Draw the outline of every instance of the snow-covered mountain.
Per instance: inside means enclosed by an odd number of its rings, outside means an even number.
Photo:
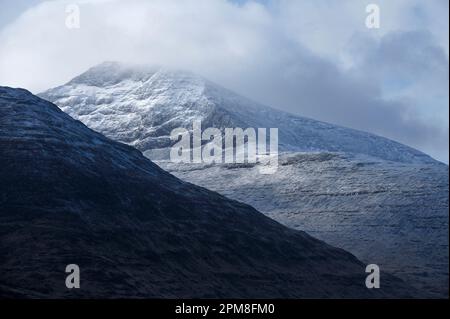
[[[402,281],[386,273],[382,274],[383,288],[368,290],[365,285],[365,265],[343,250],[332,247],[301,232],[283,226],[246,205],[226,198],[216,193],[180,180],[161,169],[132,147],[112,141],[93,131],[61,111],[56,106],[33,95],[25,90],[0,87],[0,297],[57,298],[85,297],[108,298],[139,297],[143,298],[160,297],[296,298],[303,297],[406,297],[414,295],[414,290]],[[81,268],[81,288],[70,290],[65,287],[65,266],[74,263]]]
[[[129,66],[114,62],[106,62],[92,68],[64,85],[38,95],[54,103],[74,118],[80,120],[89,127],[113,139],[134,146],[143,152],[167,147],[172,144],[169,135],[174,128],[182,127],[191,129],[194,120],[202,120],[202,127],[229,128],[279,128],[279,151],[333,151],[368,155],[392,161],[415,163],[434,162],[431,158],[416,150],[396,142],[371,134],[285,113],[259,104],[233,93],[189,72],[173,71],[162,68],[151,68],[140,66]]]
[[[181,178],[254,206],[265,214],[290,227],[307,231],[321,239],[348,250],[367,263],[376,263],[398,275],[427,294],[437,297],[448,296],[448,166],[438,162],[418,151],[393,141],[371,134],[341,127],[285,113],[260,105],[220,87],[194,74],[157,68],[133,67],[110,62],[92,68],[65,85],[44,92],[41,96],[55,103],[63,110],[92,128],[116,140],[135,146],[150,158],[159,159],[156,163]],[[172,129],[178,127],[191,128],[193,120],[202,120],[203,127],[258,127],[279,129],[281,157],[277,174],[265,176],[259,173],[258,165],[210,165],[176,164],[163,160],[171,143],[169,136]]]

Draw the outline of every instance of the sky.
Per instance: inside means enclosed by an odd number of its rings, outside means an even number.
[[[300,115],[378,134],[416,148],[448,164],[449,70],[448,0],[260,0],[256,1],[236,0],[82,0],[76,1],[0,0],[0,85],[25,88],[35,93],[63,84],[92,66],[105,61],[115,61],[162,65],[193,71],[225,87],[269,106]],[[377,4],[380,10],[380,28],[366,28],[367,4]],[[79,9],[79,28],[68,28],[66,22],[71,13],[65,10],[75,3]]]

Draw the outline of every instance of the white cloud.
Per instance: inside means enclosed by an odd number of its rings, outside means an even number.
[[[187,0],[183,1],[153,0],[106,0],[60,1],[56,0],[44,2],[28,10],[0,32],[0,84],[27,88],[36,92],[61,84],[95,64],[108,60],[115,60],[138,63],[165,64],[195,71],[231,89],[265,103],[291,112],[374,132],[406,143],[448,162],[448,111],[448,89],[444,88],[448,83],[448,1],[395,0],[363,1],[355,0],[265,1],[266,5],[256,2],[235,3],[224,0]],[[365,29],[365,4],[378,3],[381,9],[381,30]],[[69,29],[65,27],[66,5],[73,2],[79,3],[81,13],[81,29]]]

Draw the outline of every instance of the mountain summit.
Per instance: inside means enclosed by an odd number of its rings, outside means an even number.
[[[42,92],[39,96],[54,103],[71,116],[81,121],[91,128],[115,140],[129,144],[144,152],[151,150],[167,148],[172,145],[169,135],[172,130],[179,127],[190,129],[194,120],[200,120],[203,127],[228,128],[279,128],[279,151],[323,151],[362,154],[386,160],[409,163],[435,162],[430,157],[412,148],[379,136],[290,114],[261,105],[225,89],[197,75],[187,72],[141,66],[131,66],[115,62],[105,62],[90,69],[64,85]]]

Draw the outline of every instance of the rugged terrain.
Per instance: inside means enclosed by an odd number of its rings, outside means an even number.
[[[55,106],[22,89],[0,88],[0,229],[0,297],[52,298],[89,297],[103,298],[152,297],[238,297],[254,298],[345,297],[406,297],[414,295],[414,290],[402,281],[386,273],[382,273],[382,288],[375,290],[365,288],[365,266],[351,254],[315,239],[303,232],[290,229],[263,215],[251,207],[226,198],[216,193],[180,180],[164,171],[133,148],[110,140],[74,120]],[[79,264],[81,271],[81,289],[68,290],[65,286],[65,266],[72,263]]]
[[[282,112],[251,101],[189,72],[126,65],[108,61],[92,68],[64,85],[44,92],[40,96],[53,102],[70,115],[109,137],[133,146],[183,180],[203,186],[253,206],[268,216],[290,227],[303,230],[338,247],[345,248],[367,263],[379,263],[383,268],[393,272],[426,294],[436,297],[448,297],[448,166],[438,162],[417,150],[382,137]],[[169,138],[171,130],[178,127],[191,128],[194,120],[201,120],[203,128],[211,127],[222,128],[230,127],[279,128],[280,165],[275,175],[263,176],[255,165],[220,165],[174,164],[166,160],[172,143]]]

